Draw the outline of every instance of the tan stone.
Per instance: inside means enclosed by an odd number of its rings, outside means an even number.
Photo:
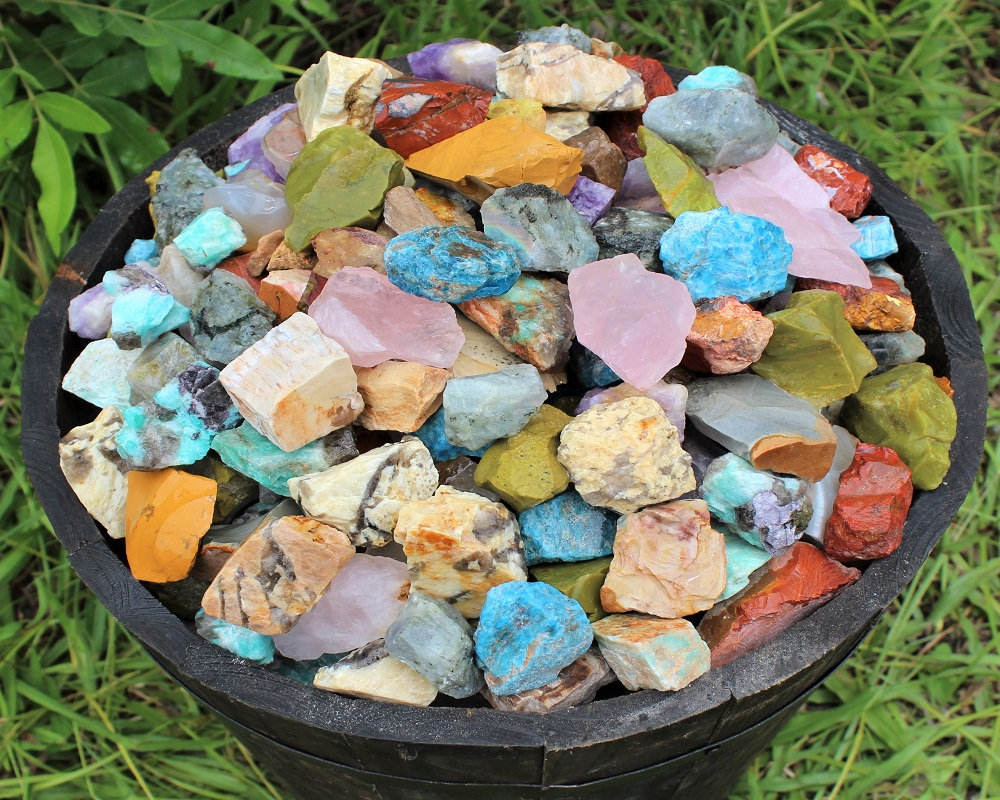
[[[389,654],[385,647],[383,640],[379,639],[353,652],[335,665],[320,668],[315,676],[313,685],[321,689],[351,696],[406,705],[426,707],[435,699],[438,690],[427,679],[400,660]]]
[[[258,278],[267,269],[270,261],[276,250],[284,242],[284,230],[279,230],[264,235],[259,238],[257,246],[248,259],[245,266],[250,275]]]
[[[588,111],[546,111],[545,133],[563,142],[572,137],[585,131],[590,125],[590,116]]]
[[[289,631],[301,616],[316,604],[334,577],[356,552],[343,531],[304,516],[287,516],[269,520],[251,534],[225,563],[205,593],[201,605],[207,614],[266,635],[275,635]]]
[[[425,188],[419,188],[415,190],[417,197],[432,211],[442,225],[457,225],[472,228],[476,227],[473,217],[463,208],[459,202]]]
[[[386,195],[383,209],[384,223],[397,235],[417,228],[429,226],[438,226],[442,224],[432,210],[423,203],[412,188],[399,186],[389,190]]]
[[[333,228],[322,231],[313,237],[312,244],[317,260],[313,269],[318,276],[328,278],[345,266],[370,267],[381,274],[385,274],[383,254],[389,239],[373,231],[355,227]]]
[[[331,127],[349,125],[370,134],[374,121],[375,109],[383,81],[391,77],[392,69],[383,63],[372,59],[346,57],[327,50],[317,63],[308,68],[294,86],[300,121],[308,141],[312,141],[321,131]]]
[[[316,276],[311,270],[297,269],[275,271],[263,278],[257,293],[260,299],[278,315],[279,319],[286,320],[297,311],[305,311],[308,306],[308,300],[318,286]]]
[[[357,422],[369,430],[388,430],[408,433],[416,431],[440,406],[442,393],[451,374],[449,370],[429,366],[414,362],[388,361],[371,368],[357,367],[358,389],[366,405]]]
[[[726,586],[726,560],[724,535],[712,529],[707,505],[703,499],[675,501],[650,507],[625,517],[616,535],[613,560],[601,591],[601,604],[609,612],[638,611],[666,618],[678,618],[711,608]]]
[[[337,342],[322,334],[317,323],[305,314],[297,312],[269,332],[224,368],[218,378],[245,419],[257,430],[286,452],[290,452],[352,422],[363,409],[363,400],[357,390],[356,376],[347,353]]]
[[[727,296],[708,300],[698,304],[696,318],[686,338],[687,349],[681,363],[688,369],[716,374],[733,374],[746,369],[760,358],[770,339],[774,329],[774,323],[752,307],[739,301],[734,297]]]
[[[268,262],[267,270],[272,271],[294,269],[312,269],[316,264],[316,257],[309,249],[301,252],[292,249],[282,240],[273,251]]]
[[[487,688],[483,688],[482,694],[492,706],[498,710],[541,714],[582,705],[592,701],[598,689],[602,686],[615,680],[609,665],[595,646],[560,671],[556,679],[540,687],[512,695],[496,696]]]

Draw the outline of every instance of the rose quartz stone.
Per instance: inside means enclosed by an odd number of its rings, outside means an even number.
[[[333,275],[309,308],[309,314],[319,325],[323,333],[338,342],[348,353],[354,366],[371,367],[392,359],[416,362],[434,367],[449,368],[455,361],[465,341],[465,336],[458,324],[455,310],[448,304],[410,295],[394,285],[384,276],[369,268],[345,267]]]
[[[739,167],[708,176],[714,185],[719,202],[736,212],[761,217],[781,227],[786,238],[793,247],[793,258],[788,270],[791,275],[819,279],[869,288],[871,284],[869,272],[863,261],[849,246],[861,236],[845,217],[832,209],[825,189],[802,171],[790,153],[776,144],[765,156]]]
[[[409,589],[409,579],[407,565],[391,558],[357,554],[338,572],[326,591],[312,609],[300,617],[290,632],[274,636],[274,645],[282,655],[297,660],[311,660],[323,655],[348,652],[383,636],[405,604]]]
[[[696,316],[696,311],[686,286],[668,275],[646,271],[638,256],[630,253],[595,262],[576,268],[569,273],[568,286],[578,341],[600,357],[622,379],[641,391],[651,388],[671,369],[678,365],[686,350],[686,336]]]

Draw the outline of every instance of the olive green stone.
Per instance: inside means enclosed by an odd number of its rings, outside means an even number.
[[[936,384],[931,367],[922,363],[912,363],[897,366],[881,374],[866,378],[857,392],[846,398],[841,414],[841,423],[865,443],[892,448],[911,471],[914,486],[921,489],[933,489],[940,485],[950,465],[949,450],[957,429],[957,416],[953,400]]]
[[[329,228],[358,227],[374,228],[380,215],[386,191],[404,183],[403,158],[396,153],[379,145],[366,134],[352,127],[345,126],[326,129],[304,147],[291,166],[285,186],[286,199],[292,213],[292,222],[285,232],[285,241],[293,250],[303,250],[314,235]]]
[[[784,390],[807,400],[819,409],[858,390],[864,377],[877,366],[877,362],[843,316],[845,304],[840,295],[832,291],[809,290],[793,293],[785,309],[766,315],[774,324],[774,331],[760,359],[750,367],[757,374],[772,381]]]
[[[235,515],[257,501],[259,494],[259,486],[257,482],[237,471],[213,455],[209,455],[195,463],[186,467],[183,471],[213,479],[218,486],[212,524],[228,523]]]
[[[573,418],[550,405],[542,405],[520,432],[491,446],[483,455],[474,475],[475,482],[497,493],[518,512],[522,512],[563,492],[569,485],[569,474],[556,458],[558,438],[563,428]]]
[[[564,594],[580,603],[591,623],[608,615],[601,605],[600,590],[608,574],[612,556],[587,561],[539,566],[530,570],[532,576],[537,580],[549,584]]]
[[[674,217],[686,211],[707,211],[720,207],[713,185],[707,178],[702,170],[691,158],[644,126],[639,126],[638,131],[638,144],[645,154],[643,161],[650,178],[667,212]]]

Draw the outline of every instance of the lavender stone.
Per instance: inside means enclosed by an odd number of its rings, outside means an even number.
[[[579,214],[592,226],[608,212],[616,193],[614,189],[589,179],[583,176],[579,176],[567,198]]]
[[[270,161],[265,156],[262,149],[262,142],[264,137],[279,120],[288,112],[298,107],[295,103],[285,103],[257,120],[239,137],[231,144],[228,150],[228,160],[231,166],[245,161],[243,169],[250,168],[259,170],[272,180],[283,183],[284,179]]]
[[[113,298],[102,285],[100,284],[85,291],[70,301],[68,313],[69,329],[84,339],[97,340],[106,336],[110,328],[112,317],[112,310]]]

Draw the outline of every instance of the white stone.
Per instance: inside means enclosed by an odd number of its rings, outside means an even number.
[[[378,640],[355,652],[335,665],[321,668],[315,677],[314,684],[317,688],[357,697],[415,706],[429,706],[437,696],[437,690],[427,679],[395,657],[389,655],[382,641]]]
[[[95,420],[88,424],[71,429],[60,442],[58,449],[61,469],[71,487],[89,514],[105,527],[111,538],[123,538],[125,534],[125,505],[127,494],[127,471],[116,449],[115,438],[122,425],[122,417],[117,408],[110,406],[101,411]]]
[[[143,351],[139,349],[121,350],[111,338],[94,341],[87,345],[70,367],[62,381],[63,389],[100,408],[114,405],[123,410],[130,406],[131,389],[127,377],[129,369]]]
[[[312,140],[324,129],[348,125],[368,133],[372,130],[376,104],[381,92],[382,82],[392,76],[392,71],[387,65],[371,59],[347,57],[328,51],[300,77],[295,86],[295,96],[298,103],[298,114],[308,142]]]
[[[585,111],[547,111],[545,133],[559,140],[563,141],[584,131],[590,126],[590,114]]]

